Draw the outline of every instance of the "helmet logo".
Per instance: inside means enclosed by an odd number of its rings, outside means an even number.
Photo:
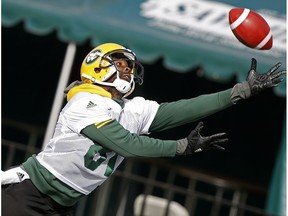
[[[95,50],[91,52],[90,52],[86,58],[86,63],[89,64],[93,63],[98,57],[102,55],[100,50]]]

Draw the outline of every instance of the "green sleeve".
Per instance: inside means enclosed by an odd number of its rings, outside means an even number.
[[[177,141],[169,140],[163,140],[151,138],[147,136],[143,136],[132,133],[122,127],[118,122],[114,120],[100,128],[97,128],[94,124],[86,127],[80,132],[95,142],[95,144],[101,145],[103,147],[113,151],[120,155],[124,157],[171,157],[175,156],[176,152]]]
[[[231,95],[231,89],[230,89],[216,93],[203,95],[194,98],[188,99],[183,99],[178,101],[160,104],[160,106],[152,123],[149,129],[150,132],[156,132],[165,130],[196,121],[220,111],[232,105],[231,98],[230,93]]]

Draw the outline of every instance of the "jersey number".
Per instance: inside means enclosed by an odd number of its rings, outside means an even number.
[[[84,158],[85,167],[93,171],[105,161],[106,161],[107,157],[107,153],[110,152],[106,150],[101,147],[96,145],[92,145],[89,149]],[[109,177],[112,173],[114,169],[116,162],[117,158],[117,154],[114,155],[114,156],[110,158],[107,164],[107,165],[104,176]],[[99,155],[96,161],[94,158],[97,153]]]

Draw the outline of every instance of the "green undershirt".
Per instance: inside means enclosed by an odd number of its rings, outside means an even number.
[[[27,161],[26,161],[22,164],[26,172],[28,173],[31,180],[38,190],[42,193],[49,196],[50,197],[55,201],[61,205],[66,206],[72,206],[78,202],[80,198],[84,196],[84,195],[79,192],[78,192],[60,181],[45,168],[39,163],[35,157],[35,155],[34,155],[30,157],[29,157]]]
[[[94,124],[87,127],[82,130],[82,134],[92,139],[95,144],[111,150],[122,156],[127,157],[173,157],[176,153],[176,140],[163,140],[155,139],[131,133],[123,128],[117,121],[113,121],[100,128],[96,128]],[[193,122],[222,110],[232,105],[231,98],[230,100],[231,89],[214,94],[204,95],[190,99],[185,99],[174,102],[161,104],[149,129],[150,132],[156,132],[166,130],[188,123]],[[35,155],[34,155],[22,164],[29,175],[33,184],[37,187],[39,191],[49,196],[63,206],[73,206],[83,195],[64,184],[57,179],[36,160]]]
[[[131,133],[122,127],[118,122],[114,120],[100,128],[96,128],[94,124],[87,127],[82,130],[82,133],[98,144],[110,150],[111,150],[124,157],[174,157],[176,153],[177,140],[164,140],[156,139]],[[150,132],[156,132],[170,129],[182,125],[199,120],[200,119],[222,110],[232,105],[233,105],[230,98],[231,89],[229,89],[224,91],[212,94],[202,95],[198,97],[190,99],[185,99],[174,102],[160,104],[160,106],[152,123],[149,129]]]

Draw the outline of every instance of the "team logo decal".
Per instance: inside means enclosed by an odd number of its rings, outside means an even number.
[[[90,52],[86,58],[86,63],[89,64],[94,63],[92,62],[96,61],[97,58],[101,55],[101,51],[99,50],[95,50],[91,52]]]

